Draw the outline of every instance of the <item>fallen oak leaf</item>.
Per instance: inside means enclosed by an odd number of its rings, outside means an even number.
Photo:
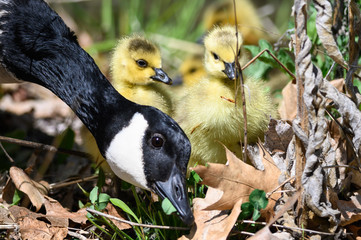
[[[246,163],[237,158],[232,152],[225,148],[228,161],[226,165],[222,164],[211,163],[206,166],[199,165],[192,169],[204,180],[201,183],[222,191],[223,193],[218,201],[208,206],[205,210],[225,210],[232,209],[235,204],[241,199],[245,202],[247,202],[251,193],[255,189],[263,190],[266,192],[270,192],[280,185],[278,183],[278,178],[280,175],[280,170],[275,165],[269,153],[259,144],[258,144],[260,151],[260,155],[262,159],[265,171],[261,171]],[[280,193],[273,193],[269,199],[269,203],[264,211],[262,211],[262,215],[268,217],[273,210],[276,200],[280,198]]]
[[[209,188],[206,195],[206,198],[203,199],[199,198],[195,198],[193,201],[194,214],[195,220],[195,224],[193,225],[189,235],[185,236],[185,235],[177,240],[189,240],[187,239],[198,240],[204,239],[211,240],[219,240],[226,239],[234,226],[236,222],[241,211],[241,205],[243,201],[241,199],[234,205],[232,210],[229,216],[226,211],[216,210],[205,210],[210,203],[211,205],[213,201],[218,198],[219,192],[213,188]]]
[[[87,212],[85,208],[80,209],[76,212],[71,212],[64,208],[57,200],[53,199],[48,196],[44,196],[45,200],[44,204],[46,211],[46,216],[52,224],[57,225],[56,223],[51,220],[64,221],[66,221],[66,225],[68,226],[68,220],[70,220],[76,223],[83,224],[85,224],[87,220]]]
[[[76,223],[83,224],[87,221],[86,216],[87,212],[84,208],[75,213],[69,212],[67,209],[63,208],[59,202],[43,194],[48,193],[48,184],[44,182],[38,183],[30,179],[27,175],[22,169],[15,167],[10,167],[10,176],[16,188],[25,193],[29,198],[31,202],[35,207],[37,212],[44,204],[46,211],[46,215],[42,215],[45,217],[55,226],[68,226],[68,221],[69,219]]]
[[[69,212],[67,209],[63,208],[59,202],[47,196],[44,196],[44,205],[46,210],[46,214],[37,213],[33,212],[28,209],[24,207],[14,206],[10,207],[9,210],[16,220],[20,227],[20,231],[22,235],[23,239],[65,239],[68,231],[69,220],[79,224],[85,224],[87,220],[86,214],[87,214],[86,209],[81,209],[76,212]]]
[[[19,226],[20,234],[21,232],[22,239],[42,240],[53,239],[57,240],[58,239],[65,239],[67,232],[67,226],[53,226],[52,224],[48,224],[47,221],[43,221],[44,218],[50,221],[50,219],[47,219],[45,215],[43,214],[33,212],[26,208],[17,206],[13,206],[9,208],[11,214],[16,218],[16,222]]]

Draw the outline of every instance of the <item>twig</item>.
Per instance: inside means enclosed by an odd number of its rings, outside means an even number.
[[[324,235],[327,235],[332,236],[337,234],[335,233],[330,233],[322,232],[314,230],[305,229],[297,227],[283,226],[284,225],[275,224],[271,224],[271,226],[277,227],[285,229],[296,230],[312,233]],[[238,222],[250,224],[267,225],[267,223],[265,222],[258,222],[250,220],[241,220]]]
[[[7,152],[3,146],[1,142],[0,141],[0,146],[3,151],[8,159],[9,159],[10,162],[13,163],[15,162]]]
[[[43,150],[43,151],[56,152],[72,155],[81,157],[90,159],[92,157],[87,153],[79,151],[57,148],[53,146],[24,140],[17,139],[3,136],[0,136],[0,142],[4,142],[11,143],[27,147]]]
[[[236,230],[234,231],[232,231],[232,233],[243,234],[244,235],[253,236],[256,234],[244,231],[240,231]],[[232,234],[228,235],[231,236],[236,234],[234,234],[230,235]]]
[[[333,62],[329,70],[324,78],[325,79],[327,79],[330,74],[336,63],[337,62]]]
[[[276,192],[277,189],[281,187],[288,182],[289,182],[295,179],[295,177],[291,177],[289,178],[275,188],[271,191],[266,194],[267,199],[268,198],[275,192]]]
[[[324,166],[321,168],[338,168],[342,167],[347,168],[352,168],[353,169],[358,170],[360,169],[354,166],[348,165],[330,165],[328,166]]]
[[[279,64],[280,64],[281,67],[294,79],[296,79],[295,75],[286,67],[279,61],[277,57],[272,54],[269,50],[270,49],[264,49],[253,58],[245,65],[243,66],[242,71],[244,70],[251,64],[261,55],[265,52],[266,52]]]
[[[150,228],[164,229],[173,230],[189,230],[189,228],[185,227],[181,227],[163,226],[159,225],[141,224],[132,222],[127,220],[121,219],[117,217],[107,214],[101,212],[88,208],[86,210],[91,213],[96,214],[100,216],[107,217],[107,218],[116,220],[120,222],[126,223],[132,226],[136,226]]]
[[[244,90],[244,80],[242,70],[243,72],[243,70],[238,59],[238,53],[240,49],[241,46],[239,46],[238,41],[238,33],[239,35],[238,29],[236,5],[236,1],[234,0],[233,0],[234,12],[235,21],[236,39],[236,46],[235,59],[236,69],[235,90],[235,108],[237,104],[238,89],[240,88],[241,95],[242,99],[243,119],[244,124],[243,125],[244,132],[243,147],[242,151],[243,155],[243,161],[246,162],[247,160],[247,145],[248,141],[247,132],[247,119],[246,102]],[[240,81],[238,87],[237,85],[237,81],[240,77]]]
[[[70,182],[65,182],[53,183],[49,185],[49,189],[52,190],[58,188],[66,187],[67,186],[78,183],[82,182],[91,181],[98,178],[98,175],[93,175],[95,176],[91,176],[83,178],[81,178],[76,180],[68,181]]]
[[[19,226],[16,224],[8,224],[4,225],[0,225],[0,229],[3,230],[8,230],[17,229]]]
[[[84,229],[76,228],[68,227],[68,230],[74,231],[80,234],[85,235],[89,235],[92,234],[88,231],[82,230]]]
[[[83,240],[87,240],[88,238],[78,233],[74,232],[68,230],[67,234],[72,237],[79,238],[77,239]]]

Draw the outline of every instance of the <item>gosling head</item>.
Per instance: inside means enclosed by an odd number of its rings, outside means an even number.
[[[207,74],[206,73],[204,68],[203,61],[204,56],[200,54],[193,54],[186,58],[182,64],[179,69],[183,82],[185,86],[189,87],[193,85],[203,78],[203,76]]]
[[[243,41],[241,34],[236,35],[235,27],[231,26],[226,26],[222,27],[216,27],[211,30],[207,35],[204,40],[205,48],[205,56],[204,65],[206,69],[208,75],[218,78],[227,78],[233,81],[236,77],[236,70],[235,63],[236,55],[239,61],[240,60],[241,54],[241,48]]]
[[[111,63],[111,68],[113,75],[113,81],[123,80],[129,82],[130,84],[145,85],[155,81],[162,82],[166,84],[172,84],[171,78],[163,71],[160,52],[159,48],[153,43],[141,36],[133,35],[135,36],[125,37],[119,41],[114,51]]]

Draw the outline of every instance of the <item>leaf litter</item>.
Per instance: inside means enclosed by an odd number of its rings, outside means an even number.
[[[305,89],[303,96],[309,125],[305,132],[300,125],[301,119],[297,119],[297,84],[290,82],[282,91],[284,101],[280,104],[280,115],[282,120],[272,120],[264,142],[250,148],[253,161],[258,166],[252,166],[236,158],[230,151],[226,149],[228,165],[214,164],[207,166],[198,166],[194,169],[203,179],[203,183],[209,187],[205,199],[196,198],[193,202],[195,222],[189,234],[179,239],[226,239],[231,232],[241,211],[240,207],[242,203],[248,201],[249,194],[255,189],[261,189],[271,194],[269,206],[262,213],[267,225],[251,239],[280,239],[273,234],[272,223],[276,221],[284,226],[305,227],[323,224],[322,229],[338,236],[339,232],[351,232],[356,235],[361,231],[357,224],[361,219],[360,176],[361,115],[358,106],[359,101],[354,96],[350,99],[349,95],[358,95],[346,84],[351,82],[356,68],[351,69],[346,79],[327,81],[318,68],[310,62],[311,44],[306,35],[300,35],[302,42],[298,43],[302,50],[300,54],[295,53],[297,66],[304,80],[303,85]],[[66,237],[69,221],[82,225],[86,223],[84,209],[73,213],[62,207],[59,202],[47,196],[46,184],[34,181],[27,176],[21,169],[11,168],[10,173],[14,186],[26,194],[37,212],[43,207],[47,213],[36,213],[26,207],[12,206],[7,213],[0,213],[9,217],[2,220],[7,223],[18,223],[23,238],[34,239],[62,239]],[[325,0],[315,0],[314,4],[317,11],[316,28],[324,49],[335,62],[345,67],[349,67],[336,43],[332,29],[332,10],[330,2]],[[301,177],[304,191],[296,190],[294,180],[285,181],[295,177],[296,153],[296,144],[295,135],[303,142],[305,166]],[[357,43],[354,37],[351,41],[349,66],[357,60],[360,37]],[[55,103],[51,103],[47,111],[35,112],[40,117],[58,115],[64,116],[70,114],[59,107],[59,113],[52,112]],[[304,209],[302,217],[295,215],[293,197],[300,193]],[[326,117],[326,110],[331,106],[338,110],[340,116],[334,120]],[[296,1],[294,9],[299,15],[307,9],[304,1]],[[356,20],[360,20],[360,14],[355,7],[355,2],[351,0],[350,13]],[[292,232],[292,237],[301,237],[305,231],[300,228]],[[32,108],[41,110],[43,105],[31,105],[24,112]],[[349,36],[359,36],[361,31],[354,29]],[[108,214],[116,215],[113,207],[107,207]],[[6,195],[15,189],[2,191]],[[304,27],[299,20],[297,28]],[[344,94],[345,81],[348,94]],[[19,98],[23,99],[22,92],[18,92]],[[342,128],[334,122],[338,120]],[[16,107],[10,112],[21,109]],[[319,232],[313,235],[323,236]],[[11,189],[9,182],[6,189]],[[313,214],[318,217],[309,217]],[[319,220],[324,217],[326,221]],[[126,228],[130,226],[118,226]]]

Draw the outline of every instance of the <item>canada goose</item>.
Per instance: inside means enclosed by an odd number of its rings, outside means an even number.
[[[254,6],[250,0],[236,0],[237,19],[238,29],[242,33],[245,45],[251,44],[252,45],[257,45],[259,40],[268,38],[267,34],[265,34],[263,25],[260,19]],[[220,1],[216,1],[209,6],[207,8],[203,16],[203,21],[206,29],[211,30],[214,26],[235,25],[236,19],[234,13],[234,9],[233,0],[224,0]]]
[[[221,143],[237,152],[237,148],[235,148],[243,137],[243,118],[240,93],[237,99],[238,104],[235,107],[235,84],[234,80],[236,75],[235,62],[235,55],[238,54],[238,58],[241,63],[244,61],[241,55],[242,38],[240,34],[236,38],[236,32],[235,27],[229,26],[216,27],[208,33],[205,39],[205,57],[204,63],[207,74],[199,83],[190,88],[188,94],[180,100],[176,112],[175,118],[186,133],[190,140],[192,145],[192,151],[189,166],[193,167],[196,163],[203,164],[210,162],[226,163],[226,158],[225,151]],[[245,81],[245,88],[248,128],[248,142],[253,143],[257,141],[258,137],[262,137],[268,125],[270,115],[276,116],[276,108],[272,103],[269,95],[262,87],[262,83],[254,79],[247,77]]]
[[[93,60],[79,45],[73,32],[71,32],[60,17],[42,0],[0,0],[0,63],[9,75],[21,80],[39,84],[49,89],[69,105],[94,136],[102,154],[107,160],[114,173],[119,177],[141,188],[153,191],[163,198],[167,197],[177,209],[181,219],[187,224],[191,224],[194,219],[188,201],[185,182],[186,168],[190,152],[190,142],[175,121],[154,107],[139,105],[128,100],[118,93],[100,71]]]
[[[126,98],[136,103],[156,107],[170,116],[172,112],[171,98],[168,92],[163,88],[162,83],[171,84],[172,80],[168,76],[162,69],[161,57],[159,48],[153,43],[142,36],[133,35],[122,38],[118,43],[113,52],[111,63],[111,75],[112,83],[116,90]],[[85,127],[81,129],[81,134],[85,151],[89,153],[99,166],[100,165],[106,172],[110,172],[109,166],[98,150],[95,139]]]

